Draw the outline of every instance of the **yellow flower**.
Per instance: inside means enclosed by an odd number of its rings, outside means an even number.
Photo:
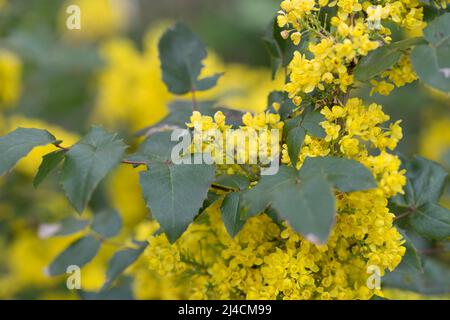
[[[20,60],[16,55],[9,51],[4,50],[0,50],[0,109],[13,106],[17,101],[20,95],[21,87],[21,82],[22,64]]]
[[[370,92],[370,95],[374,95],[373,94],[378,92],[380,94],[385,96],[389,95],[392,90],[394,89],[394,85],[391,83],[385,81],[381,81],[371,80],[371,83],[373,86]]]

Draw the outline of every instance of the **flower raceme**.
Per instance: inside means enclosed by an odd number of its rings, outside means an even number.
[[[286,0],[281,3],[281,8],[277,20],[280,27],[286,29],[281,33],[284,38],[290,37],[294,44],[298,44],[304,33],[311,39],[316,37],[317,41],[310,41],[308,47],[309,54],[296,52],[288,67],[290,81],[286,84],[285,89],[298,106],[304,97],[315,89],[332,92],[336,90],[346,93],[354,83],[353,69],[360,59],[381,46],[391,42],[390,29],[383,25],[383,21],[391,21],[407,29],[423,28],[425,25],[423,21],[423,14],[418,1],[384,1],[384,5],[374,5],[368,1],[361,3],[356,0],[346,0],[330,1],[326,0],[312,1]],[[417,79],[406,56],[391,70],[383,73],[382,78],[386,77],[398,87]],[[337,13],[328,20],[332,28],[327,29],[320,20],[320,10],[327,7],[337,8]],[[394,88],[393,83],[373,81],[374,88],[371,92],[377,92],[386,95]]]
[[[194,163],[200,163],[205,162],[211,164],[213,163],[218,165],[243,164],[266,166],[267,165],[274,165],[278,167],[281,134],[284,123],[280,121],[280,115],[267,112],[259,113],[253,116],[250,112],[241,117],[244,125],[237,129],[232,129],[231,125],[226,124],[226,116],[220,111],[216,112],[213,117],[203,115],[195,110],[190,118],[190,122],[186,124],[188,128],[193,129],[192,139],[188,130],[174,130],[172,137],[182,137],[183,139],[178,146],[184,146],[184,152],[180,155],[177,148],[172,151],[172,161],[175,163],[183,163],[190,162],[190,158],[180,158],[180,156],[185,156],[188,151],[201,157],[194,157]],[[277,168],[273,168],[276,170],[267,171],[272,174],[276,173]]]

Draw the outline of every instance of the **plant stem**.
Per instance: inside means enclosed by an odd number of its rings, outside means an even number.
[[[416,209],[414,208],[409,208],[408,210],[399,215],[394,218],[394,221],[397,221],[407,216],[408,216],[414,212],[415,212]]]

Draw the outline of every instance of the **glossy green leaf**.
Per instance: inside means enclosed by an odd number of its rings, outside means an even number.
[[[356,67],[354,71],[355,79],[359,81],[364,82],[369,81],[375,77],[379,74],[395,65],[399,60],[402,54],[401,50],[392,50],[387,44],[375,50],[370,52],[367,56],[363,57]]]
[[[93,127],[89,133],[84,137],[67,152],[62,174],[62,185],[68,198],[77,211],[81,213],[86,206],[92,194],[101,180],[116,166],[118,165],[123,158],[125,152],[126,146],[122,141],[117,139],[115,134],[109,134],[100,127]]]
[[[300,177],[303,178],[312,177],[321,172],[325,175],[326,179],[335,187],[341,191],[345,192],[349,192],[365,190],[376,188],[377,184],[371,172],[362,164],[354,160],[330,156],[328,157],[309,157],[305,160],[300,172]]]
[[[214,183],[217,185],[233,189],[237,191],[247,189],[250,183],[249,179],[246,177],[242,175],[235,174],[233,175],[221,175],[217,177]]]
[[[306,109],[305,113],[302,117],[301,125],[307,132],[310,136],[321,138],[325,138],[326,137],[326,133],[324,129],[320,124],[322,122],[326,120],[324,116],[317,110],[314,110],[314,109],[310,107]]]
[[[439,205],[429,203],[431,204],[426,204],[420,207],[414,212],[409,216],[409,222],[412,227],[420,234],[428,238],[433,239],[446,239],[450,237],[450,210]]]
[[[288,96],[288,92],[278,91],[273,91],[269,94],[268,99],[268,105],[267,110],[272,113],[277,113],[279,114],[281,119],[284,120],[288,118],[297,107]],[[280,107],[278,111],[273,108],[273,103],[277,103],[281,106]]]
[[[436,48],[426,45],[421,45],[416,47],[415,47],[411,54],[411,60],[417,74],[421,81],[433,87],[446,93],[450,92],[450,62],[444,59],[442,56],[450,51],[448,47]]]
[[[423,273],[423,269],[422,262],[417,250],[412,241],[407,235],[405,231],[398,228],[397,229],[401,234],[406,242],[402,245],[406,248],[406,252],[402,259],[402,263],[405,264],[411,268]]]
[[[66,273],[68,267],[72,265],[78,266],[80,268],[82,267],[93,259],[97,253],[100,247],[101,243],[99,240],[91,236],[86,236],[75,241],[67,248],[55,258],[48,268],[48,272],[50,276],[60,275]]]
[[[245,219],[241,219],[239,208],[240,198],[240,194],[236,192],[227,194],[222,202],[221,209],[221,213],[222,219],[226,228],[228,232],[231,237],[235,237],[240,230],[241,230],[245,223]]]
[[[11,169],[19,160],[27,155],[33,148],[50,144],[56,142],[56,138],[46,130],[19,127],[12,132],[0,138],[0,175],[4,174]]]
[[[423,44],[415,47],[411,54],[411,60],[415,70],[420,79],[420,80],[433,87],[446,93],[450,92],[450,13],[446,13],[431,21],[424,30],[424,37],[430,44]]]
[[[159,44],[159,57],[160,57],[163,80],[171,93],[178,94],[185,94],[196,88],[197,80],[203,66],[202,61],[206,58],[207,54],[205,46],[201,41],[188,27],[181,23],[177,23],[166,31],[161,38]]]
[[[55,170],[58,166],[64,159],[66,152],[65,150],[57,150],[55,151],[47,154],[43,156],[43,158],[37,173],[33,181],[33,183],[34,187],[35,187],[39,186],[50,173]]]
[[[217,73],[213,75],[208,77],[203,78],[197,81],[195,85],[195,90],[198,91],[205,91],[211,89],[217,85],[218,80],[222,77],[224,73]]]
[[[301,234],[312,243],[321,244],[325,243],[333,226],[336,212],[334,195],[330,185],[323,175],[317,173],[316,177],[309,177],[301,181],[297,180],[291,180],[285,183],[279,185],[277,192],[274,195],[271,207],[276,210],[279,216],[283,219],[288,221],[292,228]]]
[[[213,166],[201,164],[184,164],[176,165],[156,162],[149,164],[149,170],[140,173],[140,182],[145,200],[153,215],[160,224],[162,229],[167,235],[169,240],[173,242],[183,233],[198,213],[207,195],[210,186],[214,179],[215,170]]]
[[[289,156],[292,163],[293,167],[296,167],[299,155],[304,142],[305,137],[306,133],[305,129],[303,127],[297,126],[288,131],[286,141],[288,149]]]
[[[298,171],[291,167],[281,166],[277,174],[270,176],[263,176],[257,185],[251,189],[242,193],[241,216],[250,217],[263,212],[269,207],[277,212],[279,217],[288,221],[293,228],[304,236],[310,241],[316,243],[325,243],[334,221],[335,211],[335,200],[330,184],[320,172],[316,172],[315,176],[304,179],[300,179]]]
[[[117,251],[111,259],[108,264],[108,268],[106,274],[106,281],[102,289],[103,290],[107,290],[116,279],[130,266],[139,258],[147,246],[147,243],[142,243],[136,248],[128,248]]]
[[[91,228],[94,231],[106,238],[113,237],[118,234],[121,228],[122,224],[122,220],[119,214],[116,210],[111,209],[107,209],[97,213],[95,213]]]
[[[438,163],[418,156],[417,156],[412,159],[402,159],[402,164],[405,170],[406,168],[407,183],[404,188],[405,194],[396,196],[391,200],[396,206],[411,208],[417,208],[428,203],[437,203],[442,195],[445,184],[448,174]]]
[[[445,294],[450,293],[450,267],[444,263],[434,259],[426,258],[428,259],[423,259],[423,272],[410,267],[404,263],[402,263],[392,272],[388,272],[382,279],[382,288],[397,288],[412,291],[424,294]]]
[[[411,47],[419,45],[425,42],[423,38],[417,37],[403,40],[382,46],[370,52],[367,56],[363,57],[356,67],[354,72],[356,80],[364,82],[369,81],[384,71],[389,69],[397,63],[405,50]]]

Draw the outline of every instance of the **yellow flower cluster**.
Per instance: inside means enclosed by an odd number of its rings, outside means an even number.
[[[282,35],[285,39],[290,36],[293,43],[298,44],[304,34],[309,34],[309,44],[308,49],[312,55],[311,59],[298,51],[294,53],[294,57],[288,68],[290,75],[290,82],[284,87],[296,104],[300,103],[304,94],[310,93],[317,88],[322,91],[328,88],[335,88],[345,93],[354,82],[352,70],[360,58],[379,47],[384,42],[389,44],[391,31],[380,23],[381,19],[390,20],[406,28],[415,29],[424,27],[422,10],[417,0],[407,1],[384,1],[384,6],[374,5],[367,1],[361,4],[358,0],[341,0],[333,1],[323,0],[315,1],[286,0],[281,3],[281,8],[277,20],[280,27],[289,29],[283,30]],[[400,64],[386,75],[392,82],[404,84],[410,82],[415,78],[410,67],[409,60],[405,57]],[[321,23],[318,17],[321,7],[331,7],[338,6],[337,15],[330,19],[332,28],[328,31]],[[376,91],[384,93],[392,90],[392,84],[382,83],[376,85]],[[314,42],[314,37],[318,40]]]
[[[12,106],[16,103],[20,95],[21,83],[22,64],[20,60],[16,55],[9,51],[4,50],[0,50],[0,109]]]
[[[195,110],[190,118],[190,122],[186,124],[188,128],[194,128],[194,138],[191,147],[191,152],[209,153],[216,164],[232,164],[230,163],[249,164],[267,164],[279,151],[279,140],[281,136],[284,122],[280,121],[280,115],[268,112],[263,112],[252,115],[249,111],[242,116],[243,125],[236,129],[231,129],[232,126],[226,124],[226,116],[220,111],[216,112],[214,117],[206,116]],[[271,131],[274,129],[278,131]]]
[[[405,250],[401,236],[393,226],[393,215],[387,207],[388,198],[401,191],[406,182],[398,157],[390,154],[385,150],[394,148],[401,137],[401,130],[397,121],[387,131],[380,126],[389,119],[378,105],[364,106],[360,99],[350,99],[346,105],[324,108],[322,112],[327,119],[322,124],[328,135],[323,139],[307,136],[299,157],[300,167],[305,158],[333,154],[358,160],[371,170],[379,185],[375,190],[338,195],[338,212],[336,224],[326,245],[313,245],[295,232],[286,224],[278,225],[264,214],[249,219],[234,240],[230,238],[222,223],[219,209],[220,201],[208,209],[195,221],[175,244],[170,244],[164,234],[149,237],[149,246],[145,254],[151,270],[172,283],[178,283],[177,298],[214,299],[366,299],[375,293],[382,293],[367,286],[368,266],[375,265],[383,276],[385,269],[393,270],[400,262]],[[267,124],[272,114],[244,115],[244,124],[257,128]],[[205,120],[207,127],[215,126],[213,119],[195,114],[188,125],[192,127],[194,123]],[[287,149],[284,145],[283,162],[289,163]],[[380,151],[378,155],[369,155],[369,147]]]
[[[385,96],[389,95],[396,85],[396,87],[400,87],[412,82],[416,80],[417,76],[414,71],[411,63],[409,55],[403,55],[399,62],[390,69],[382,72],[380,76],[383,80],[371,80],[372,88],[370,94],[378,93]]]

